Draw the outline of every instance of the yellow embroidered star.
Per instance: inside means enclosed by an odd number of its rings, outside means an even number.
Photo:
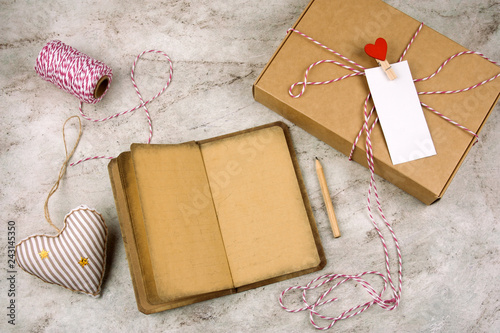
[[[88,264],[88,258],[81,257],[80,261],[78,263],[83,267]]]
[[[49,252],[44,249],[41,249],[43,250],[39,253],[38,253],[40,256],[42,260],[46,258],[48,258]]]

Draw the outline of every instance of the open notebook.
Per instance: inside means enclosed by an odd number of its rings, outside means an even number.
[[[324,267],[326,261],[286,125],[280,122],[203,141],[178,144],[132,144],[130,152],[124,152],[108,165],[117,210],[139,309],[145,313],[153,313],[224,295],[246,290],[318,270]]]

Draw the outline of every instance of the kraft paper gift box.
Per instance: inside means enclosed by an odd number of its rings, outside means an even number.
[[[312,63],[325,59],[335,60],[350,65],[335,55],[295,32],[289,32],[254,84],[253,93],[256,100],[299,126],[349,157],[353,143],[364,123],[364,102],[369,92],[366,76],[355,76],[341,81],[323,85],[308,85],[300,98],[292,98],[288,91],[292,84],[304,80],[304,73]],[[375,42],[378,37],[386,38],[388,44],[387,59],[391,64],[397,62],[420,25],[418,21],[379,0],[342,1],[338,0],[312,0],[304,11],[293,28],[307,35],[367,68],[377,67],[376,62],[364,52],[364,45]],[[375,127],[371,136],[374,155],[374,165],[376,173],[426,204],[430,204],[441,198],[477,138],[424,108],[424,113],[437,153],[436,155],[401,164],[393,165],[379,123]],[[451,119],[476,133],[480,131],[498,99],[500,90],[500,77],[470,91],[451,94],[418,95],[420,100]],[[418,92],[459,90],[477,84],[500,73],[500,67],[477,55],[466,54],[453,59],[432,79],[414,83]],[[426,77],[435,72],[443,62],[451,56],[466,49],[425,25],[412,44],[403,60],[407,60],[414,79]],[[326,63],[312,68],[307,81],[327,81],[353,72],[336,65]],[[367,167],[364,134],[357,144],[352,159]],[[294,94],[299,94],[301,85],[293,89]]]

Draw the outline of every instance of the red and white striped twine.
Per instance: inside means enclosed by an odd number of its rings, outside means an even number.
[[[45,80],[54,84],[63,90],[75,96],[85,103],[94,104],[100,101],[104,96],[112,80],[112,69],[105,64],[88,56],[58,40],[54,40],[49,42],[43,47],[38,56],[36,61],[35,72]],[[99,98],[94,97],[94,91],[99,80],[104,76],[108,76],[109,82],[107,89]]]
[[[166,53],[156,50],[150,50],[144,51],[137,56],[133,63],[131,71],[131,79],[132,83],[141,103],[133,108],[123,111],[101,119],[93,119],[83,113],[83,103],[94,104],[98,102],[102,99],[109,88],[112,80],[112,70],[108,66],[101,62],[90,57],[59,41],[55,40],[48,43],[42,50],[37,59],[35,70],[43,79],[54,84],[63,90],[75,96],[80,100],[79,111],[82,117],[87,120],[94,122],[101,122],[109,120],[134,111],[140,108],[144,109],[148,122],[149,135],[147,143],[151,143],[153,132],[152,120],[147,105],[160,96],[169,86],[172,80],[173,74],[173,64],[170,58]],[[145,101],[135,81],[135,67],[140,58],[147,53],[154,53],[162,55],[166,58],[169,64],[169,73],[167,81],[163,88],[154,96],[150,99]],[[97,98],[94,94],[98,81],[105,76],[108,77],[109,82],[104,93]],[[69,165],[73,166],[85,161],[97,159],[111,159],[115,157],[101,156],[94,156],[92,157],[84,158]]]
[[[279,297],[279,302],[283,309],[289,312],[309,311],[309,318],[312,325],[317,329],[324,330],[331,328],[337,321],[355,316],[363,312],[375,303],[386,310],[393,310],[399,305],[402,291],[402,257],[399,243],[395,234],[383,211],[375,180],[374,158],[371,140],[371,133],[378,121],[377,116],[371,125],[369,124],[375,110],[374,106],[368,112],[368,103],[371,96],[369,93],[364,102],[364,123],[354,142],[349,158],[351,160],[355,148],[363,132],[367,133],[365,146],[368,165],[370,172],[370,180],[367,197],[367,208],[370,219],[380,238],[384,250],[386,275],[375,271],[367,271],[357,275],[329,274],[318,277],[304,286],[296,286],[285,289]],[[294,98],[300,97],[304,94],[306,85],[316,85],[333,83],[357,75],[364,75],[364,72],[360,72],[349,67],[332,60],[323,60],[314,63],[306,70],[303,81],[295,83],[289,89],[290,96]],[[371,297],[371,301],[353,307],[336,317],[326,316],[317,311],[317,307],[336,301],[338,298],[326,298],[337,286],[351,280],[360,283]],[[307,76],[312,68],[323,63],[333,63],[355,72],[335,79],[321,82],[307,82]],[[392,278],[389,260],[389,252],[385,240],[372,212],[372,194],[374,195],[378,213],[386,227],[389,231],[393,240],[397,254],[398,266],[398,279],[397,288]],[[285,294],[293,290],[302,290],[302,300],[306,306],[296,309],[291,309],[284,305],[283,299]],[[433,77],[441,71],[443,67],[456,57],[467,54],[476,54],[493,63],[499,65],[478,52],[466,51],[455,54],[447,59],[434,73],[427,77],[413,80],[417,82],[427,80]],[[315,289],[335,280],[339,281],[326,291],[314,302],[310,303],[307,299],[307,291]],[[449,94],[463,92],[479,87],[499,77],[500,73],[488,79],[467,88],[451,91],[442,91],[420,92],[418,94]],[[362,277],[369,274],[379,276],[384,282],[384,287],[379,293]],[[316,41],[312,38],[294,29],[289,30],[302,36],[362,69],[363,67]],[[438,115],[452,124],[478,137],[474,132],[443,115],[426,104],[420,103],[426,108]],[[423,27],[423,22],[413,36],[399,59],[401,61]],[[327,326],[321,326],[316,323],[317,317],[331,322]],[[382,297],[387,288],[389,283],[391,295],[387,300]],[[298,85],[302,85],[302,91],[295,95],[292,90]]]

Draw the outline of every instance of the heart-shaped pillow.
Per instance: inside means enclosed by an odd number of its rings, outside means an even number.
[[[55,284],[71,290],[95,296],[99,296],[105,268],[107,235],[107,228],[101,215],[94,210],[82,205],[73,210],[65,216],[64,226],[56,236],[42,235],[33,235],[19,242],[16,246],[16,262],[25,271],[39,278],[45,282]]]

